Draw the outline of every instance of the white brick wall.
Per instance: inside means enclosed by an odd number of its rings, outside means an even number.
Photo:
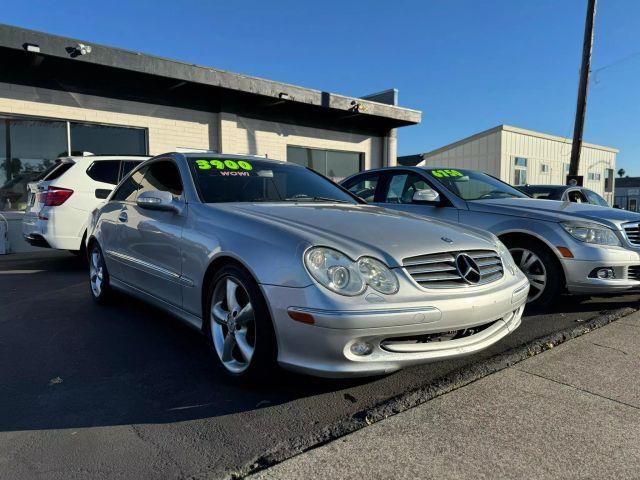
[[[144,128],[148,129],[149,154],[155,155],[174,150],[180,147],[214,150],[218,150],[218,114],[209,112],[100,97],[11,84],[0,83],[0,113],[40,116],[58,119],[83,121]]]
[[[228,113],[215,113],[123,100],[4,83],[0,83],[0,114],[15,114],[46,117],[57,119],[82,121],[144,128],[148,129],[149,154],[154,155],[182,148],[204,149],[229,153],[266,155],[270,158],[286,160],[286,145],[360,152],[365,155],[365,168],[374,168],[382,165],[383,138],[252,119]],[[391,160],[395,165],[395,153]]]
[[[365,169],[381,166],[382,158],[382,138],[336,131],[319,129],[247,118],[224,112],[220,114],[220,143],[222,153],[267,155],[271,159],[286,160],[287,145],[348,151],[364,153],[365,157]]]

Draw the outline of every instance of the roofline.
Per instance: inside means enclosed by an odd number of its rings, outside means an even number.
[[[166,58],[99,44],[93,42],[55,35],[0,23],[0,47],[21,51],[25,51],[24,44],[37,44],[40,48],[39,55],[61,58],[67,60],[98,65],[145,74],[150,74],[187,82],[205,85],[283,100],[281,94],[288,95],[287,101],[351,112],[401,121],[407,125],[416,124],[421,121],[421,111],[395,106],[355,97],[351,97],[241,74]],[[92,48],[91,54],[72,56],[73,49],[78,43],[89,44]],[[360,105],[359,109],[354,111],[354,105]]]
[[[501,128],[503,130],[546,139],[558,141],[571,144],[573,139],[570,137],[562,137],[550,134],[548,134],[532,130],[525,129],[518,127],[503,124],[495,128]],[[619,149],[611,147],[585,142],[583,142],[581,146],[615,153],[619,153]]]
[[[424,158],[435,155],[444,151],[449,150],[463,144],[489,135],[499,131],[507,131],[546,139],[571,144],[573,139],[566,137],[562,137],[512,126],[510,125],[502,124],[477,133],[433,150],[419,154]],[[583,142],[581,146],[615,153],[619,153],[619,149]]]

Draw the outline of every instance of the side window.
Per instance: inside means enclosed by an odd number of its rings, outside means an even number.
[[[123,178],[141,162],[137,161],[122,160],[121,165],[120,176],[119,181]]]
[[[384,201],[386,203],[402,203],[401,200],[403,190],[409,174],[395,174],[390,177],[387,190]]]
[[[589,190],[584,189],[584,193],[591,204],[608,207],[609,206],[607,202],[600,196],[594,192],[590,190]]]
[[[408,204],[413,203],[413,197],[416,191],[431,188],[429,184],[419,175],[411,173],[403,173],[390,176],[387,193],[385,197],[385,203],[391,203]]]
[[[167,191],[172,193],[174,197],[178,197],[182,195],[183,189],[179,171],[176,165],[172,161],[164,160],[153,163],[149,165],[143,179],[139,193],[152,190]]]
[[[120,160],[104,160],[102,161],[96,161],[91,164],[86,171],[87,175],[94,180],[100,182],[115,185],[118,183],[118,177],[120,165]]]
[[[146,168],[142,168],[135,172],[118,187],[111,200],[114,201],[133,202],[141,185]]]
[[[569,201],[569,202],[576,203],[588,203],[586,198],[584,196],[580,190],[573,190],[568,192],[567,197]]]
[[[368,202],[374,202],[376,189],[379,183],[380,175],[379,173],[359,176],[353,179],[344,185],[349,191]]]

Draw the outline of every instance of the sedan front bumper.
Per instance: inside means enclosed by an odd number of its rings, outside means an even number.
[[[563,266],[566,278],[567,289],[570,293],[579,294],[596,294],[619,293],[627,290],[640,289],[640,252],[630,250],[622,248],[601,249],[596,258],[587,260],[581,259],[562,259]],[[614,277],[605,279],[598,278],[593,273],[602,268],[614,270]]]
[[[517,328],[520,324],[529,288],[527,280],[520,276],[510,281],[472,295],[440,296],[434,301],[424,301],[419,305],[369,305],[356,309],[327,309],[296,306],[314,304],[308,300],[316,296],[319,287],[293,288],[261,285],[269,302],[278,340],[278,361],[285,368],[313,375],[328,377],[368,376],[389,373],[406,366],[468,355],[487,348]],[[306,314],[314,318],[314,325],[292,320],[291,315]],[[366,345],[368,353],[364,355],[354,353],[353,344]]]

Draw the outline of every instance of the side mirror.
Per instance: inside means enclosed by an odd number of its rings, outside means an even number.
[[[146,191],[142,193],[137,197],[136,204],[141,208],[152,210],[172,212],[175,213],[180,213],[181,208],[178,202],[174,201],[173,196],[170,192],[164,191],[150,190],[152,191]]]
[[[423,189],[421,190],[417,190],[414,194],[412,199],[414,203],[439,203],[440,199],[439,193],[432,189]]]
[[[107,189],[96,189],[95,192],[95,197],[98,199],[106,199],[112,191],[113,190]]]

